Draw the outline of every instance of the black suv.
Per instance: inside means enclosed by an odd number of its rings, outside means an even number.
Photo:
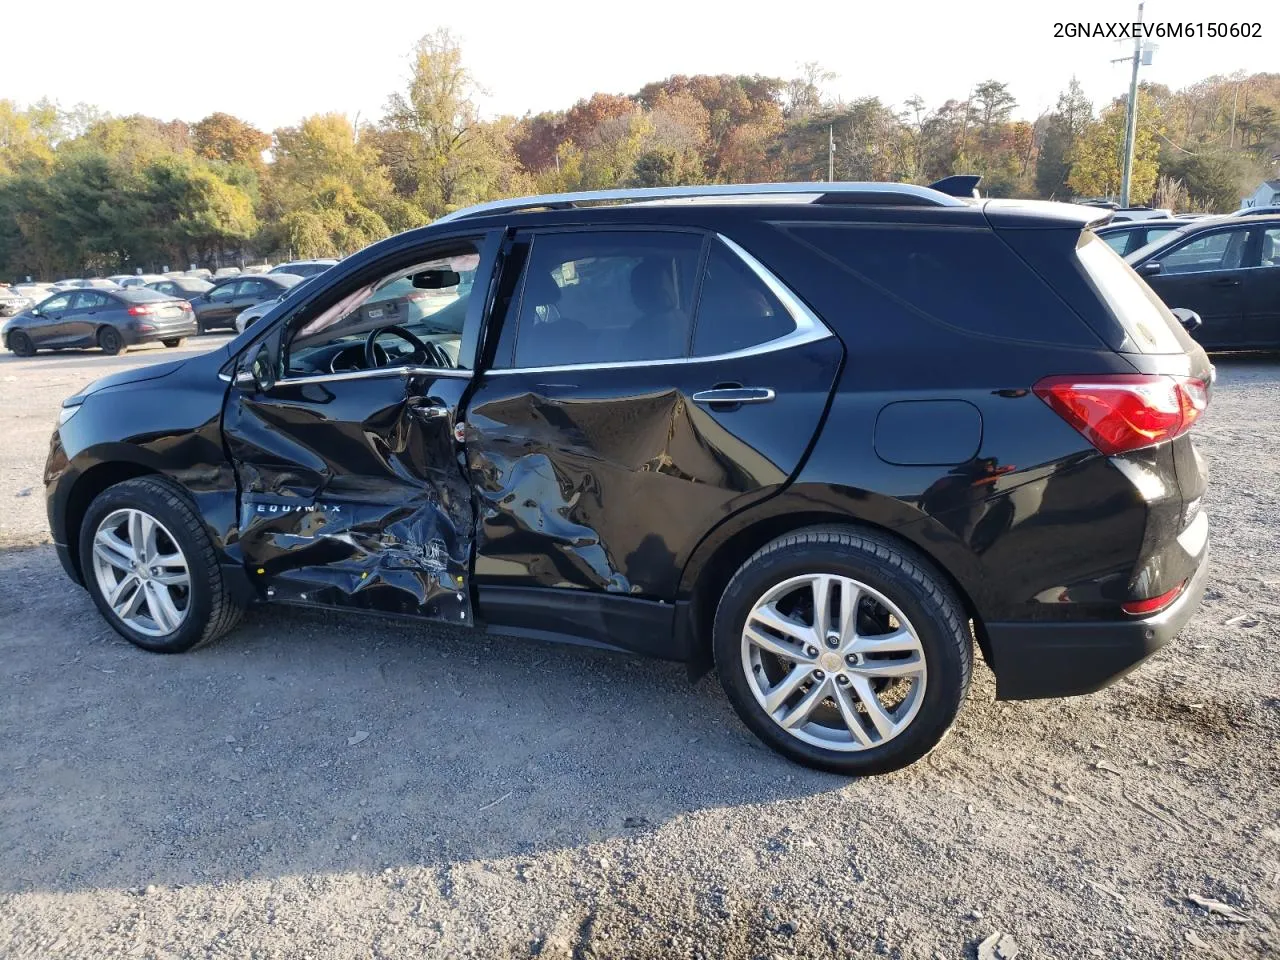
[[[1110,212],[1054,203],[973,200],[936,189],[896,184],[779,184],[597,192],[497,202],[463,210],[348,257],[229,344],[207,355],[106,377],[65,402],[46,470],[50,524],[62,563],[120,634],[149,651],[183,652],[226,633],[253,600],[405,614],[508,635],[564,639],[686,661],[694,674],[713,664],[740,717],[766,744],[803,763],[848,774],[889,771],[925,755],[950,728],[969,685],[975,641],[995,673],[1001,699],[1086,694],[1114,681],[1168,641],[1195,611],[1208,567],[1204,465],[1186,433],[1208,404],[1213,368],[1159,299],[1090,228]]]

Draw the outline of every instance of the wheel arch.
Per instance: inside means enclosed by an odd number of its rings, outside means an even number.
[[[161,475],[161,471],[136,461],[112,460],[95,464],[76,477],[68,491],[62,509],[61,531],[55,531],[55,540],[61,534],[60,542],[67,544],[70,548],[70,559],[82,581],[85,574],[81,568],[78,546],[81,526],[90,505],[99,494],[115,484],[142,476]]]
[[[684,567],[679,597],[687,605],[683,629],[690,631],[688,647],[692,653],[691,672],[700,674],[710,667],[713,622],[718,602],[734,573],[759,549],[775,539],[807,528],[835,526],[872,531],[894,540],[923,559],[951,587],[963,605],[985,661],[993,663],[989,642],[974,594],[971,572],[957,573],[956,541],[943,550],[936,549],[944,543],[931,528],[937,525],[921,514],[921,522],[894,525],[858,512],[808,502],[794,503],[785,494],[771,501],[728,520],[702,540]]]

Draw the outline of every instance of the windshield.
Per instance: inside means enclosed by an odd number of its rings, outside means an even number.
[[[1150,257],[1152,253],[1177,241],[1194,231],[1203,228],[1203,222],[1191,222],[1185,226],[1163,233],[1143,246],[1127,255],[1124,259],[1130,264],[1136,264]]]

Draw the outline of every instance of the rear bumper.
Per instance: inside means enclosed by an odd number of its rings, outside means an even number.
[[[1000,622],[986,624],[999,700],[1019,700],[1071,696],[1096,692],[1126,675],[1169,642],[1195,613],[1203,596],[1208,573],[1208,552],[1206,548],[1184,592],[1168,608],[1150,617],[1120,622]]]
[[[194,318],[186,322],[167,324],[163,326],[158,325],[154,331],[141,331],[125,327],[119,329],[126,345],[134,345],[157,342],[194,336],[198,333],[197,324]]]

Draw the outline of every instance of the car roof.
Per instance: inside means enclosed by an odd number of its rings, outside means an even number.
[[[1128,230],[1143,229],[1164,226],[1181,228],[1192,221],[1176,218],[1151,218],[1142,220],[1111,222],[1096,227],[1094,231],[1100,233],[1120,232]]]
[[[111,291],[112,295],[119,299],[131,302],[143,302],[172,299],[171,295],[165,294],[145,286],[136,286],[116,291]]]

